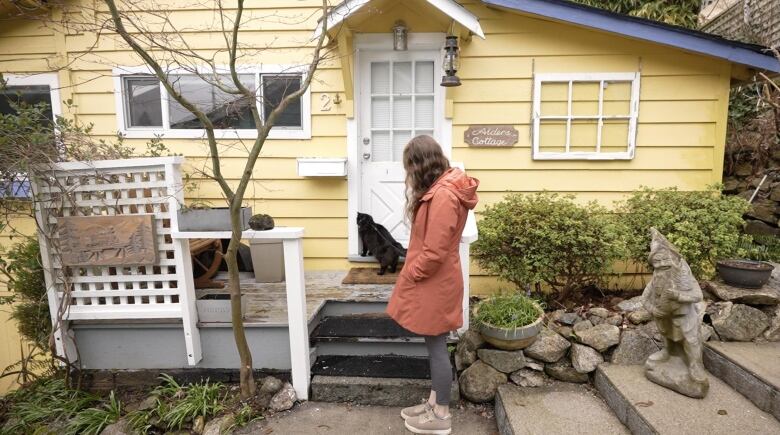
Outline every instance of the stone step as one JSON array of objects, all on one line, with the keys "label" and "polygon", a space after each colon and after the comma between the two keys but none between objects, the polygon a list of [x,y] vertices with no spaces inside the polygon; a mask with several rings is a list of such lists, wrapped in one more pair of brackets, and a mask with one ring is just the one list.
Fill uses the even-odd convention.
[{"label": "stone step", "polygon": [[319,355],[316,360],[311,370],[313,375],[334,376],[363,377],[390,378],[430,379],[430,374],[428,358],[393,355],[360,356],[344,355]]},{"label": "stone step", "polygon": [[[364,405],[371,405],[404,407],[419,404],[429,395],[431,388],[431,382],[427,379],[387,378],[340,376],[327,376],[315,375],[311,381],[311,401],[328,402],[346,402]],[[459,399],[458,383],[453,381],[452,396],[453,402]]]},{"label": "stone step", "polygon": [[577,434],[582,435],[629,434],[628,429],[621,423],[595,391],[590,387],[582,384],[556,383],[536,388],[523,388],[508,383],[499,387],[495,404],[496,421],[501,435],[540,434]]},{"label": "stone step", "polygon": [[335,338],[381,338],[418,337],[417,335],[403,328],[385,313],[364,313],[360,314],[355,314],[327,317],[323,319],[313,333],[314,340],[325,340]]},{"label": "stone step", "polygon": [[780,433],[780,423],[769,414],[759,409],[748,400],[715,376],[709,376],[710,390],[705,399],[696,399],[690,398],[655,384],[645,378],[643,365],[629,365],[602,364],[596,371],[595,384],[599,392],[616,415],[635,435],[654,434],[775,434]]},{"label": "stone step", "polygon": [[780,359],[780,342],[767,343],[739,342],[717,342],[713,341],[706,344],[704,351],[704,362],[707,369],[715,376],[722,380],[747,398],[760,409],[773,415],[776,419],[780,420],[780,369],[777,364]]}]

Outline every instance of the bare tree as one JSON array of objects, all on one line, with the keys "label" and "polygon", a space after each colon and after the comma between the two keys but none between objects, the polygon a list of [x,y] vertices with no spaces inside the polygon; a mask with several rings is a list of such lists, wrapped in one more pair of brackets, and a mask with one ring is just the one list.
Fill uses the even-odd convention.
[{"label": "bare tree", "polygon": [[[246,338],[241,312],[241,294],[237,256],[242,234],[240,212],[248,186],[253,178],[253,171],[270,131],[286,108],[295,100],[302,97],[312,82],[316,68],[327,58],[326,40],[328,1],[323,0],[320,21],[323,28],[319,37],[307,46],[312,47],[311,59],[305,67],[300,87],[284,96],[271,110],[262,116],[257,104],[265,104],[258,92],[242,82],[239,62],[250,50],[261,55],[263,50],[241,44],[242,18],[245,12],[244,0],[237,0],[236,8],[228,10],[219,0],[217,18],[226,47],[209,56],[189,45],[185,35],[177,31],[171,19],[158,8],[147,8],[141,13],[132,1],[121,3],[115,0],[104,0],[112,19],[104,26],[109,30],[115,32],[143,61],[160,81],[170,97],[190,113],[204,127],[209,153],[211,178],[218,184],[230,210],[232,234],[225,257],[229,273],[228,285],[231,301],[233,331],[240,359],[240,381],[241,397],[245,399],[255,394],[252,357]],[[244,167],[237,185],[232,186],[223,170],[219,144],[215,124],[206,112],[183,93],[172,70],[184,70],[224,93],[235,96],[236,104],[245,104],[249,107],[256,131],[256,137],[246,148],[248,152]],[[218,67],[218,55],[227,54],[228,66],[226,71]]]}]

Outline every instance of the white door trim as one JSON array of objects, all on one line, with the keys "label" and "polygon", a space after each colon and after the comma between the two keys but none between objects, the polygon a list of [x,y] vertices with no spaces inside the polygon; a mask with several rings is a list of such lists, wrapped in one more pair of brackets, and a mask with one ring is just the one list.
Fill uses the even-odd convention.
[{"label": "white door trim", "polygon": [[[392,49],[392,33],[371,33],[369,34],[355,34],[354,41],[354,51],[355,55],[353,83],[355,98],[354,118],[346,120],[347,133],[348,203],[348,258],[354,258],[359,256],[359,241],[356,218],[359,207],[361,191],[360,187],[361,175],[361,145],[359,136],[361,107],[361,52],[366,52]],[[441,71],[441,57],[445,39],[445,33],[409,33],[407,46],[410,51],[435,50],[439,54],[435,60],[434,73]],[[445,93],[435,79],[436,100],[441,102],[437,108],[437,116],[439,120],[437,128],[445,155],[451,159],[452,142],[451,119],[446,119],[444,115]]]}]

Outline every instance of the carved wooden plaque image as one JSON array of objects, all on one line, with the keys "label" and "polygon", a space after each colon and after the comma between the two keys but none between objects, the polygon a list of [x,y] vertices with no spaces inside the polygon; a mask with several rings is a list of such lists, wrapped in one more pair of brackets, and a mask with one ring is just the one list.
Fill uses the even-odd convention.
[{"label": "carved wooden plaque image", "polygon": [[121,266],[154,264],[157,260],[157,254],[153,214],[139,215],[62,217],[57,220],[60,225],[60,247],[63,266]]},{"label": "carved wooden plaque image", "polygon": [[472,125],[464,133],[464,140],[467,145],[478,147],[510,147],[518,142],[519,133],[512,125]]}]

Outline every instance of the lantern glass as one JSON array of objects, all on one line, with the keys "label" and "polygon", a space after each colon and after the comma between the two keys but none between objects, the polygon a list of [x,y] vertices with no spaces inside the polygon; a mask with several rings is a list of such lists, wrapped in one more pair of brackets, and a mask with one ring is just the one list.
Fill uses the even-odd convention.
[{"label": "lantern glass", "polygon": [[407,51],[407,29],[405,23],[401,21],[398,21],[393,28],[393,47],[394,51]]}]

